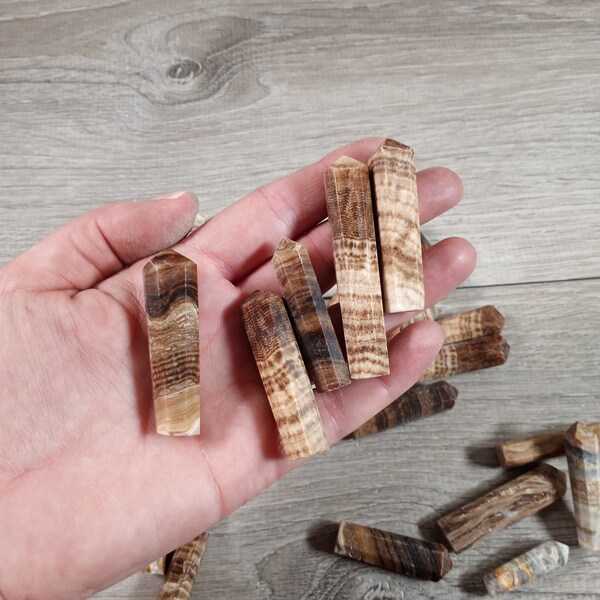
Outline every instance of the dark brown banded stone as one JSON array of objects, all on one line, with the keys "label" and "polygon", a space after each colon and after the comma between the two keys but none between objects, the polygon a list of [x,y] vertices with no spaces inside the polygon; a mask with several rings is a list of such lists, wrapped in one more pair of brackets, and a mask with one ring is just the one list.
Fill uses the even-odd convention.
[{"label": "dark brown banded stone", "polygon": [[298,343],[310,378],[315,385],[317,392],[327,392],[347,385],[351,382],[349,372],[325,303],[307,250],[301,245],[287,238],[282,238],[273,256],[272,262],[283,293],[284,301],[289,312]]},{"label": "dark brown banded stone", "polygon": [[145,265],[143,273],[147,318],[155,419],[157,432],[164,435],[198,435],[200,430],[199,349],[198,287],[196,263],[172,249],[167,249],[157,255]]},{"label": "dark brown banded stone", "polygon": [[509,355],[510,347],[504,338],[499,335],[491,335],[457,343],[445,344],[441,349],[434,361],[423,375],[419,381],[426,381],[477,370],[501,365],[505,363]]},{"label": "dark brown banded stone", "polygon": [[333,233],[333,251],[339,298],[350,375],[354,380],[389,375],[389,361],[383,309],[376,238],[368,170],[366,164],[345,156],[337,160],[325,173],[325,189],[328,213]]},{"label": "dark brown banded stone", "polygon": [[292,460],[311,456],[329,449],[310,381],[283,301],[279,296],[268,292],[256,290],[242,305],[242,315],[245,328],[265,391],[273,413],[287,457]]},{"label": "dark brown banded stone", "polygon": [[455,387],[445,381],[439,381],[431,384],[414,386],[352,433],[351,437],[355,439],[365,437],[374,433],[395,427],[401,424],[433,415],[453,408],[458,391]]},{"label": "dark brown banded stone", "polygon": [[495,489],[438,520],[438,526],[453,550],[458,554],[491,534],[500,531],[521,520],[542,510],[563,496],[566,490],[566,477],[564,473],[550,465],[543,464]]},{"label": "dark brown banded stone", "polygon": [[335,548],[336,554],[386,569],[401,574],[432,581],[438,581],[444,577],[453,566],[447,549],[442,545],[378,529],[342,521],[339,527]]}]

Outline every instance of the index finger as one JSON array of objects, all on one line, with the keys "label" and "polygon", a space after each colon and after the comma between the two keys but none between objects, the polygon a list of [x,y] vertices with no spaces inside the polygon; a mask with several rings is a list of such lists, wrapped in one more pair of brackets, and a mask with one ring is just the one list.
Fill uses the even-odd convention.
[{"label": "index finger", "polygon": [[373,137],[354,142],[330,153],[319,161],[254,191],[221,212],[203,226],[201,230],[184,241],[181,247],[190,246],[214,261],[223,275],[233,283],[239,281],[271,257],[274,248],[282,237],[297,238],[327,217],[323,179],[325,170],[342,155],[347,154],[365,163],[385,138]]}]

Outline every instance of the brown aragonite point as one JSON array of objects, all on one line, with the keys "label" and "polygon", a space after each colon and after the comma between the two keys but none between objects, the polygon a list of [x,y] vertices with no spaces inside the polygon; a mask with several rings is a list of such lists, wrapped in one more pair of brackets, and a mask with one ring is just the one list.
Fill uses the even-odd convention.
[{"label": "brown aragonite point", "polygon": [[498,335],[491,335],[461,342],[445,344],[441,349],[434,361],[423,375],[419,381],[426,381],[450,376],[458,374],[501,365],[505,363],[509,355],[510,347],[504,338]]},{"label": "brown aragonite point", "polygon": [[424,309],[425,298],[416,173],[414,153],[410,147],[387,138],[368,161],[373,191],[384,308],[386,314]]},{"label": "brown aragonite point", "polygon": [[543,464],[495,489],[438,520],[438,526],[454,551],[458,554],[494,532],[498,532],[523,519],[538,512],[563,496],[566,490],[566,477],[563,472],[547,464]]},{"label": "brown aragonite point", "polygon": [[[564,441],[566,430],[556,431],[532,436],[516,440],[504,442],[497,445],[496,449],[500,465],[505,468],[509,468],[528,464],[552,457],[561,455],[565,452]],[[600,435],[600,423],[593,423],[588,426],[594,429],[597,435]]]},{"label": "brown aragonite point", "polygon": [[317,392],[325,392],[337,389],[351,383],[350,375],[325,303],[307,250],[301,245],[287,238],[282,238],[273,256],[272,262],[283,293],[284,300],[290,314],[292,323],[305,363],[311,381],[315,384]]},{"label": "brown aragonite point", "polygon": [[421,233],[420,237],[421,241],[421,245],[422,251],[425,251],[431,247],[432,245],[426,237]]},{"label": "brown aragonite point", "polygon": [[333,234],[333,250],[340,306],[350,374],[353,379],[371,378],[389,374],[389,362],[379,274],[378,258],[368,169],[366,165],[348,157],[341,157],[326,171],[324,176],[327,207]]},{"label": "brown aragonite point", "polygon": [[191,596],[192,587],[199,567],[204,555],[208,541],[208,533],[204,533],[179,548],[174,552],[165,581],[162,586],[158,596],[158,600],[188,600]]},{"label": "brown aragonite point", "polygon": [[486,305],[486,306],[455,315],[441,318],[437,321],[443,327],[445,335],[445,344],[461,342],[481,337],[500,334],[504,326],[505,318],[494,306]]},{"label": "brown aragonite point", "polygon": [[171,248],[161,252],[145,265],[143,273],[145,293],[155,420],[157,433],[165,435],[182,436],[198,435],[200,431],[199,345],[198,290],[197,266],[194,262]]},{"label": "brown aragonite point", "polygon": [[567,431],[565,437],[565,450],[567,458],[576,525],[579,543],[583,547],[596,551],[600,551],[600,441],[595,429],[581,422],[576,422]]},{"label": "brown aragonite point", "polygon": [[432,543],[402,535],[343,521],[339,527],[335,548],[336,554],[386,569],[401,574],[432,581],[440,581],[453,566],[447,549],[442,544]]},{"label": "brown aragonite point", "polygon": [[395,427],[400,424],[430,416],[453,408],[458,392],[456,388],[445,381],[439,381],[431,384],[414,386],[401,396],[357,429],[351,435],[354,439],[365,437],[374,433]]},{"label": "brown aragonite point", "polygon": [[486,574],[483,578],[484,584],[489,595],[493,597],[502,593],[509,592],[522,586],[550,572],[567,564],[569,553],[569,546],[556,541],[548,541],[537,546]]},{"label": "brown aragonite point", "polygon": [[263,291],[257,290],[242,304],[242,315],[247,335],[280,435],[287,457],[291,460],[313,456],[329,448],[310,381],[283,301],[279,296]]}]

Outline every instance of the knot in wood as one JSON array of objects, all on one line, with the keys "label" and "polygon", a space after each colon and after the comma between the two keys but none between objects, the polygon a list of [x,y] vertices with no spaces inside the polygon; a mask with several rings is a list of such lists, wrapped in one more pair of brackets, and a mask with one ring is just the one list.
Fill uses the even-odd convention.
[{"label": "knot in wood", "polygon": [[167,72],[168,77],[175,80],[179,83],[187,83],[193,80],[202,70],[202,65],[192,60],[184,59],[170,67]]}]

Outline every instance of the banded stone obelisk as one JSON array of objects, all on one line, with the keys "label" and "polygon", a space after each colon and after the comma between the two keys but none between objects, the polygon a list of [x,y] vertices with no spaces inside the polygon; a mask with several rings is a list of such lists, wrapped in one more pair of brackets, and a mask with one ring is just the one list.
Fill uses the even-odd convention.
[{"label": "banded stone obelisk", "polygon": [[188,600],[191,596],[192,587],[199,567],[204,555],[208,541],[208,533],[204,533],[178,548],[174,553],[164,582],[158,596],[158,600]]},{"label": "banded stone obelisk", "polygon": [[456,388],[445,381],[437,381],[431,384],[414,386],[373,417],[367,421],[351,434],[354,439],[360,438],[412,421],[433,415],[453,408],[458,392]]},{"label": "banded stone obelisk", "polygon": [[199,345],[198,288],[197,268],[194,262],[172,249],[167,249],[158,254],[146,264],[143,271],[148,329],[148,336],[156,429],[159,434],[177,436],[199,435],[200,428]]},{"label": "banded stone obelisk", "polygon": [[600,441],[594,429],[581,422],[576,422],[567,431],[565,437],[565,450],[568,464],[576,525],[579,544],[584,547],[596,551],[600,551]]},{"label": "banded stone obelisk", "polygon": [[438,581],[444,577],[453,566],[447,549],[441,544],[429,542],[391,532],[342,521],[339,526],[335,549],[336,554],[386,569],[401,574],[433,581]]},{"label": "banded stone obelisk", "polygon": [[283,300],[278,296],[268,292],[257,290],[242,304],[242,316],[247,335],[264,388],[274,416],[287,457],[292,460],[311,456],[327,450],[328,444],[312,388]]},{"label": "banded stone obelisk", "polygon": [[343,155],[325,172],[325,189],[328,213],[333,235],[333,250],[339,300],[350,375],[354,380],[388,375],[390,371],[379,272],[377,248],[368,170],[366,165]]},{"label": "banded stone obelisk", "polygon": [[301,350],[310,379],[315,385],[317,392],[327,392],[350,384],[350,374],[320,289],[308,252],[305,247],[287,238],[282,238],[273,256],[272,260],[297,339],[298,344]]}]

